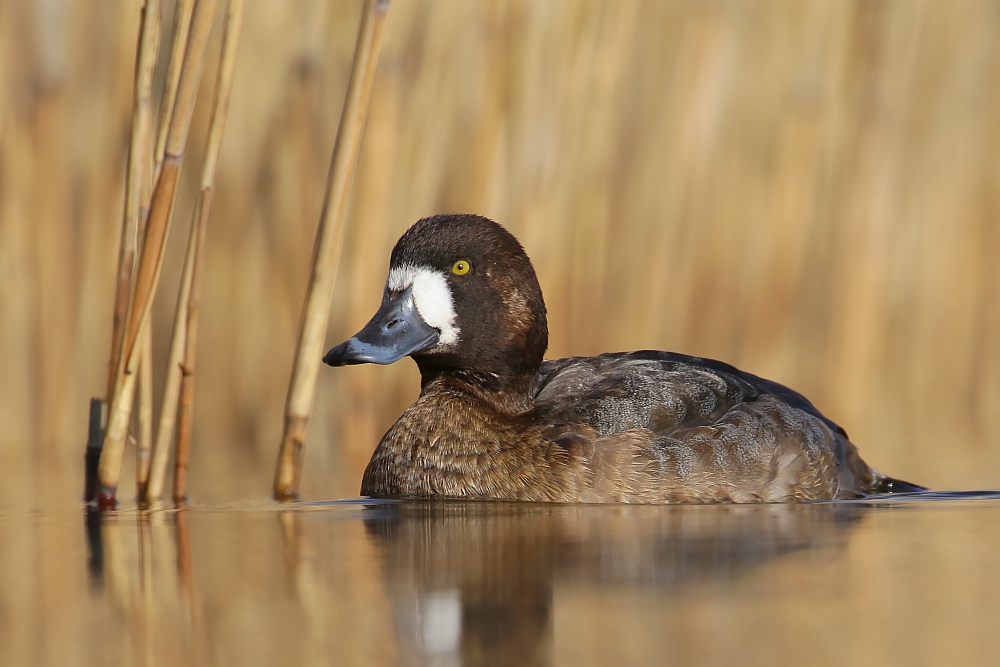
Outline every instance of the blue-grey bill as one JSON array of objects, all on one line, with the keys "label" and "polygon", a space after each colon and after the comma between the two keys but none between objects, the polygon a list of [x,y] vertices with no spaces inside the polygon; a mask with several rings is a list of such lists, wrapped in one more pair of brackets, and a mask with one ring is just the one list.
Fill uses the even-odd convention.
[{"label": "blue-grey bill", "polygon": [[407,289],[392,298],[385,294],[380,309],[361,331],[327,352],[323,359],[324,363],[333,366],[340,366],[366,363],[389,364],[399,360],[406,356],[433,348],[439,340],[439,331],[424,322],[416,308],[411,290]]}]

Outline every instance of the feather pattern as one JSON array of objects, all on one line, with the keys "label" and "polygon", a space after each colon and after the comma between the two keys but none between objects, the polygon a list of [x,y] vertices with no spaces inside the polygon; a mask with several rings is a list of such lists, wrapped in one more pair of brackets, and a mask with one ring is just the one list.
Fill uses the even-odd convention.
[{"label": "feather pattern", "polygon": [[636,352],[546,361],[539,370],[531,409],[518,414],[507,412],[477,387],[452,378],[431,383],[383,438],[365,474],[362,490],[366,495],[471,497],[543,501],[669,503],[684,502],[746,502],[851,498],[864,494],[876,483],[880,475],[867,466],[838,426],[823,417],[803,397],[775,383],[760,384],[755,377],[716,362],[667,353]]}]

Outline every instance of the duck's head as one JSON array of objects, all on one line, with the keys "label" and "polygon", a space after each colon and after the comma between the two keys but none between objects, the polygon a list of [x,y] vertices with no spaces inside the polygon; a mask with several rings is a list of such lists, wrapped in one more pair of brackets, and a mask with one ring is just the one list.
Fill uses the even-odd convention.
[{"label": "duck's head", "polygon": [[535,375],[547,346],[546,310],[537,278],[530,261],[517,239],[497,223],[477,215],[440,215],[419,220],[404,233],[393,249],[380,309],[362,330],[327,353],[322,361],[332,366],[366,363],[389,364],[409,355],[415,359],[425,380],[446,371],[471,371],[502,379]]}]

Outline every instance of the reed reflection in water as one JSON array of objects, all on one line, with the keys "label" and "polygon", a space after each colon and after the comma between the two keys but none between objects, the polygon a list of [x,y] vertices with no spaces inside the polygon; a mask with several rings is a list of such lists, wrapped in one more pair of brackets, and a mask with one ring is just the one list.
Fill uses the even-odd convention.
[{"label": "reed reflection in water", "polygon": [[598,664],[843,664],[863,654],[869,661],[920,664],[990,664],[1000,650],[995,606],[1000,590],[994,555],[1000,550],[1000,498],[983,500],[791,505],[673,507],[574,506],[472,503],[330,503],[118,513],[82,516],[77,512],[0,515],[0,644],[7,664],[57,665],[362,664],[367,665]]}]

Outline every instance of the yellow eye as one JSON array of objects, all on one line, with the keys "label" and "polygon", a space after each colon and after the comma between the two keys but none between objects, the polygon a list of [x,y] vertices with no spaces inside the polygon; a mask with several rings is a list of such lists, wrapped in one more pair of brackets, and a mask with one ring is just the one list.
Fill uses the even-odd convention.
[{"label": "yellow eye", "polygon": [[457,275],[464,275],[469,272],[471,267],[468,261],[464,260],[459,260],[454,264],[452,268],[452,272]]}]

